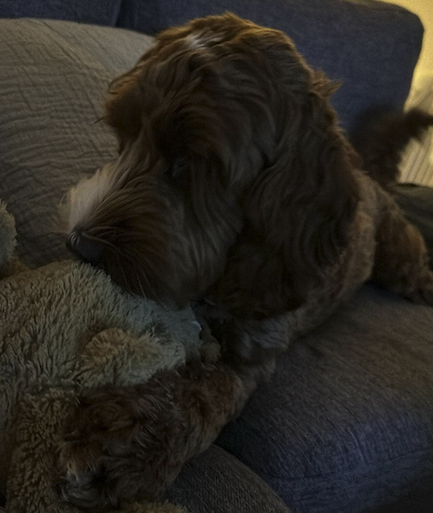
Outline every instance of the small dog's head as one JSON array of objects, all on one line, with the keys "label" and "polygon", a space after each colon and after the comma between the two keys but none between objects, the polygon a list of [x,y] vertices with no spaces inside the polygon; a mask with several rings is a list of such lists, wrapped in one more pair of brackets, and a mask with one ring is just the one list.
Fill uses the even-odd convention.
[{"label": "small dog's head", "polygon": [[84,259],[102,266],[120,285],[132,291],[163,301],[171,300],[180,305],[200,295],[225,272],[230,251],[245,234],[269,246],[269,254],[279,254],[294,276],[300,270],[311,270],[331,259],[344,241],[347,224],[352,217],[356,198],[356,189],[347,170],[352,166],[350,149],[338,130],[334,113],[327,101],[334,88],[321,74],[312,72],[297,52],[289,38],[281,32],[260,27],[230,14],[194,20],[183,27],[167,30],[157,37],[154,45],[139,61],[136,66],[111,84],[105,119],[114,129],[119,141],[119,157],[69,192],[69,246]]}]

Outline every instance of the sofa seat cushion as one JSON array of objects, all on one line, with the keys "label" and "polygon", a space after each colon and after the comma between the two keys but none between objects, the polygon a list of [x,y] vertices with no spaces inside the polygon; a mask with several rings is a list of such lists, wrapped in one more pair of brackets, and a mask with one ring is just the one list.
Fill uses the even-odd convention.
[{"label": "sofa seat cushion", "polygon": [[287,354],[281,357],[275,377],[254,394],[241,418],[226,427],[217,443],[236,456],[254,470],[277,491],[287,504],[297,513],[364,512],[397,500],[417,486],[418,495],[430,491],[433,474],[433,311],[430,307],[412,304],[397,296],[371,286],[366,286],[324,326],[293,345]]},{"label": "sofa seat cushion", "polygon": [[166,497],[170,502],[187,507],[189,513],[290,513],[289,509],[271,488],[260,478],[232,455],[217,446],[212,446],[209,450],[188,462],[166,495]]}]

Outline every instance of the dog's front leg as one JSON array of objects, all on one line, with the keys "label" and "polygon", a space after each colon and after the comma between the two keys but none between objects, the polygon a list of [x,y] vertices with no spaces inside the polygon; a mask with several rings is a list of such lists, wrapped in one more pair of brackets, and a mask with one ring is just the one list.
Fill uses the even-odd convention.
[{"label": "dog's front leg", "polygon": [[206,449],[215,439],[224,425],[234,416],[238,414],[256,385],[261,370],[260,366],[248,368],[239,373],[225,363],[206,364],[198,359],[176,369],[158,371],[145,384],[128,387],[107,386],[87,391],[70,420],[69,431],[60,445],[58,465],[60,477],[59,492],[65,500],[81,508],[103,511],[112,508],[117,508],[122,501],[147,500],[157,500],[176,477],[187,460]]},{"label": "dog's front leg", "polygon": [[433,306],[433,272],[429,266],[429,259],[425,241],[417,228],[408,222],[401,211],[394,202],[392,198],[382,193],[383,211],[377,230],[376,239],[377,241],[373,273],[373,279],[382,285],[414,302],[427,304]]},{"label": "dog's front leg", "polygon": [[338,265],[328,273],[330,277],[317,287],[311,289],[303,304],[299,307],[281,314],[258,318],[238,316],[216,303],[200,302],[194,308],[195,313],[206,320],[212,334],[221,345],[223,358],[232,364],[243,365],[274,360],[276,354],[283,352],[297,339],[322,325],[340,306],[345,299],[353,294],[362,279],[357,275],[346,281],[338,280]]},{"label": "dog's front leg", "polygon": [[287,348],[293,337],[292,336],[288,315],[282,315],[282,316],[258,320],[252,319],[243,319],[233,318],[226,320],[218,326],[214,325],[212,332],[220,342],[222,346],[223,357],[234,364],[257,364],[261,362],[274,361],[275,355],[282,352]]}]

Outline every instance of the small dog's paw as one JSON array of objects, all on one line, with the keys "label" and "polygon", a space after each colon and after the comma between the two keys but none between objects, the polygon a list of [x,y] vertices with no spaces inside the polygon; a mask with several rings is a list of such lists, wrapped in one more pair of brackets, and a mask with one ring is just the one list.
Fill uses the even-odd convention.
[{"label": "small dog's paw", "polygon": [[143,385],[130,387],[104,387],[86,392],[70,421],[70,431],[66,433],[59,447],[58,468],[59,482],[58,489],[63,499],[81,508],[103,511],[117,507],[119,501],[130,501],[135,499],[156,500],[174,480],[182,466],[192,442],[185,435],[181,416],[183,406],[180,388],[184,380],[177,369],[159,371]]},{"label": "small dog's paw", "polygon": [[201,334],[200,332],[200,337],[202,341],[202,344],[200,348],[200,355],[203,362],[211,364],[215,363],[220,360],[221,354],[221,347],[218,341],[212,334],[211,330],[207,324],[203,324]]},{"label": "small dog's paw", "polygon": [[418,283],[414,290],[412,290],[408,293],[403,294],[410,300],[415,303],[428,305],[433,306],[433,273],[427,272],[422,278],[417,279]]},{"label": "small dog's paw", "polygon": [[71,431],[65,433],[59,447],[58,462],[58,490],[62,499],[78,507],[98,511],[104,508],[117,506],[117,500],[108,474],[107,463],[113,452],[113,448],[117,447],[120,452],[130,434],[130,430],[133,420],[130,413],[121,402],[100,391],[90,400],[83,399],[79,405],[71,422]]},{"label": "small dog's paw", "polygon": [[109,497],[103,487],[104,480],[102,467],[92,469],[88,468],[87,471],[68,473],[60,476],[56,488],[61,499],[66,502],[72,504],[81,509],[90,509],[96,512],[111,509],[117,506],[116,501]]},{"label": "small dog's paw", "polygon": [[115,506],[106,495],[104,488],[104,469],[101,463],[102,451],[102,445],[98,443],[87,443],[83,440],[79,439],[73,440],[73,435],[64,437],[66,438],[61,444],[58,462],[58,478],[57,489],[61,499],[83,509],[94,509],[111,506]]},{"label": "small dog's paw", "polygon": [[60,445],[60,449],[58,461],[59,467],[65,480],[73,482],[77,482],[83,480],[88,480],[91,474],[99,474],[100,463],[103,453],[102,443],[98,440],[86,440],[85,435],[75,432],[70,434],[66,434]]},{"label": "small dog's paw", "polygon": [[422,287],[416,291],[412,294],[411,295],[409,299],[415,303],[421,304],[425,304],[431,306],[433,306],[433,285],[429,287]]},{"label": "small dog's paw", "polygon": [[433,306],[433,272],[429,272],[428,277],[423,283],[421,287],[420,288],[420,294],[422,298],[423,303],[428,305]]}]

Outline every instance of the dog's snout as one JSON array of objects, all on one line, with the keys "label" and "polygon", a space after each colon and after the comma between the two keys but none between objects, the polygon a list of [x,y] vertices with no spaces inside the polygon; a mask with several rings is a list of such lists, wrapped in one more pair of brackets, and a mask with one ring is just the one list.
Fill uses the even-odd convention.
[{"label": "dog's snout", "polygon": [[93,265],[96,265],[101,262],[103,255],[103,245],[97,240],[89,236],[80,228],[75,228],[68,237],[66,243],[67,247],[82,260]]}]

